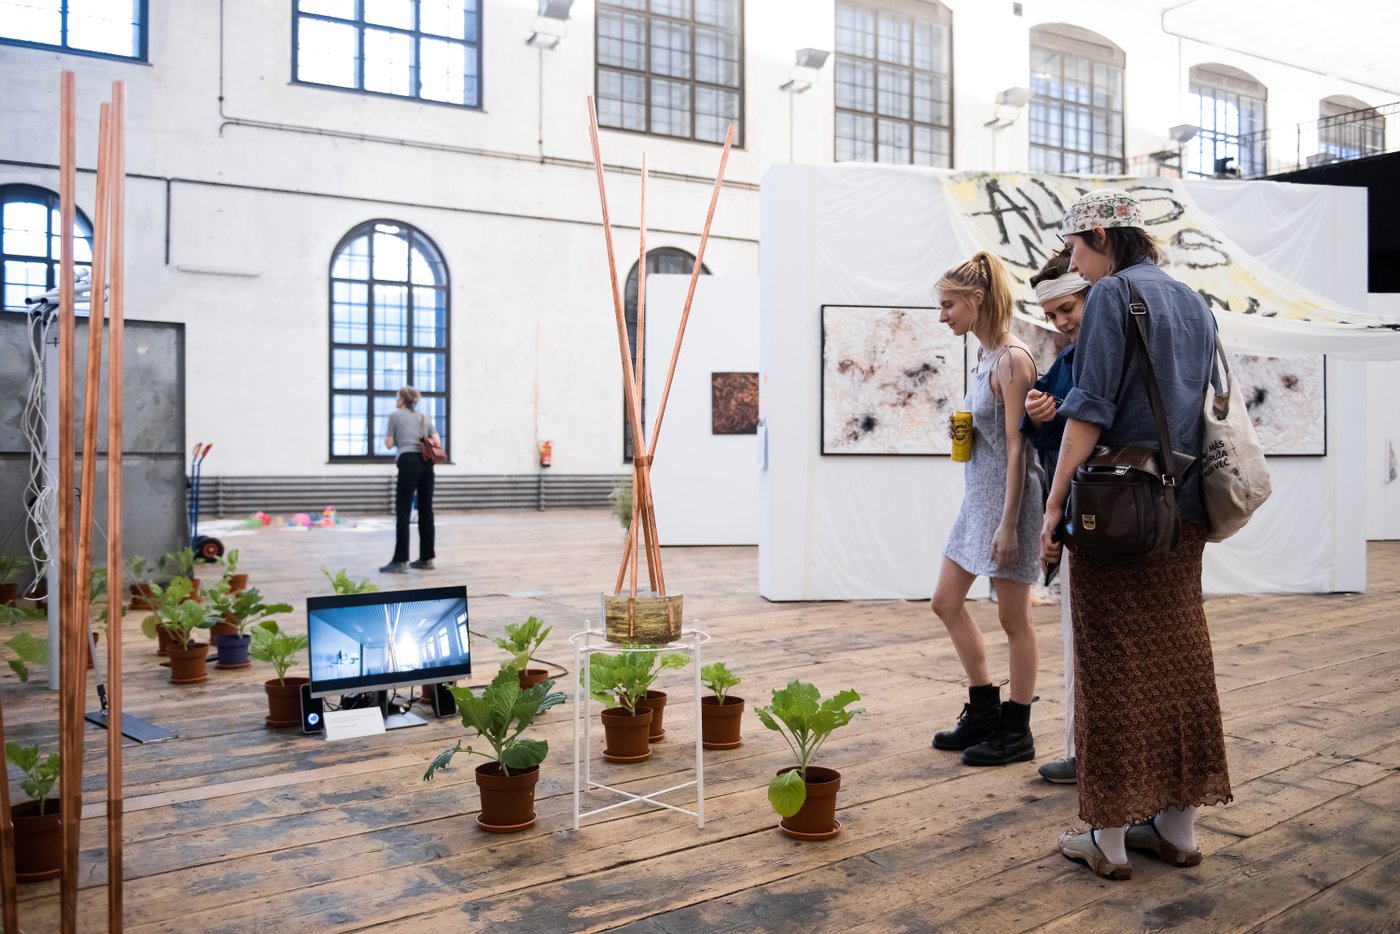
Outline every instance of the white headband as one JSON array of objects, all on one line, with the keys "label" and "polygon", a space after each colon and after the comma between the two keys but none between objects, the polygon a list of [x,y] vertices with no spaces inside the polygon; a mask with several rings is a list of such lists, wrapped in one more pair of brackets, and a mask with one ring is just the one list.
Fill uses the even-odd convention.
[{"label": "white headband", "polygon": [[1090,287],[1090,283],[1078,274],[1070,272],[1066,273],[1055,279],[1042,281],[1035,285],[1034,289],[1038,302],[1042,305],[1061,297],[1079,292]]}]

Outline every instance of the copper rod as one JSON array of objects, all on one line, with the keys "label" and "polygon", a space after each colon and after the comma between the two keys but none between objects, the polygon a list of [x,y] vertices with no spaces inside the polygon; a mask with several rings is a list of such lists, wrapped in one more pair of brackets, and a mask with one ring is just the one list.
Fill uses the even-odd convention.
[{"label": "copper rod", "polygon": [[651,581],[652,591],[661,596],[666,596],[666,589],[660,551],[660,547],[655,520],[654,497],[650,480],[650,457],[641,474],[646,490],[647,508],[641,517],[644,539],[648,543],[649,551],[648,569],[654,568],[655,573]]},{"label": "copper rod", "polygon": [[[635,344],[636,364],[637,397],[644,406],[645,395],[644,376],[647,256],[646,237],[647,156],[644,151],[641,156],[639,241],[636,345]],[[635,600],[637,592],[637,575],[638,553],[634,537],[631,552],[631,596]],[[645,434],[634,438],[633,452],[646,450]],[[634,500],[633,519],[635,524],[639,511],[635,508],[637,483],[634,468]],[[645,432],[644,410],[641,429]],[[645,535],[645,526],[642,530]]]},{"label": "copper rod", "polygon": [[[0,900],[5,931],[19,931],[15,858],[16,850],[10,806],[8,773],[5,781],[0,781]],[[4,745],[3,704],[0,704],[0,749]]]},{"label": "copper rod", "polygon": [[60,236],[61,252],[59,278],[59,440],[57,505],[59,537],[57,560],[59,589],[60,713],[60,815],[62,850],[62,870],[60,888],[60,920],[62,934],[76,934],[79,833],[81,811],[82,701],[74,662],[79,661],[76,633],[73,510],[75,417],[74,412],[74,253],[73,230],[75,215],[75,73],[66,70],[61,76],[60,171]]},{"label": "copper rod", "polygon": [[[610,281],[615,313],[615,321],[624,380],[624,395],[629,423],[634,441],[634,451],[644,436],[641,427],[639,400],[637,396],[637,386],[626,328],[624,306],[618,279],[614,247],[611,229],[599,141],[596,109],[594,99],[590,95],[587,99],[589,115],[589,126],[591,147],[599,190],[604,235],[609,267]],[[641,493],[634,484],[634,511],[638,506]]]},{"label": "copper rod", "polygon": [[735,125],[730,123],[727,133],[696,257],[661,399],[653,426],[648,455],[654,455],[680,350],[703,262],[706,247],[735,131]]},{"label": "copper rod", "polygon": [[114,81],[112,91],[111,157],[109,170],[110,226],[109,267],[110,272],[108,372],[108,579],[107,766],[108,776],[107,819],[108,893],[108,934],[121,934],[124,914],[122,842],[123,826],[122,673],[121,657],[123,564],[122,517],[123,504],[122,489],[124,315],[125,83]]}]

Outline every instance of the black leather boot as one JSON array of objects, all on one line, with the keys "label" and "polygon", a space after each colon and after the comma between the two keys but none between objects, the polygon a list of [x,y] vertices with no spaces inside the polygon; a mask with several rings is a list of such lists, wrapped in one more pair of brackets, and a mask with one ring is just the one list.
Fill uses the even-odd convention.
[{"label": "black leather boot", "polygon": [[1001,705],[1000,722],[986,741],[965,749],[961,758],[964,764],[975,766],[998,766],[1032,760],[1035,756],[1032,733],[1029,726],[1030,706],[1008,700]]},{"label": "black leather boot", "polygon": [[964,750],[989,738],[998,726],[1001,716],[999,684],[969,687],[969,702],[965,704],[953,730],[936,733],[931,745],[936,749],[953,751]]}]

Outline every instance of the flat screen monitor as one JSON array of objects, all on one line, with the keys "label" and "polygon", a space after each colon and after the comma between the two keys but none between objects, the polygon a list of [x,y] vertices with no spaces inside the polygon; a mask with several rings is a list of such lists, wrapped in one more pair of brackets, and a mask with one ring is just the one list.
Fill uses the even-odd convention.
[{"label": "flat screen monitor", "polygon": [[312,697],[373,692],[430,683],[453,681],[471,674],[470,642],[465,585],[411,590],[309,597],[307,603]]}]

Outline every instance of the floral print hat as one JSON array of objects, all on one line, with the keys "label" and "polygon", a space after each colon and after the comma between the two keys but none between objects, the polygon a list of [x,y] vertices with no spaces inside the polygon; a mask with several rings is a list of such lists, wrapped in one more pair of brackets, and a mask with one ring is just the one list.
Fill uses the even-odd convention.
[{"label": "floral print hat", "polygon": [[1124,189],[1104,188],[1085,193],[1071,206],[1065,215],[1060,233],[1062,237],[1084,232],[1096,227],[1110,228],[1121,227],[1145,229],[1140,205],[1137,199]]}]

